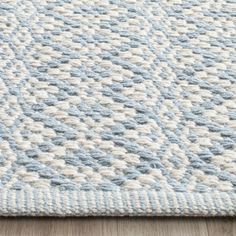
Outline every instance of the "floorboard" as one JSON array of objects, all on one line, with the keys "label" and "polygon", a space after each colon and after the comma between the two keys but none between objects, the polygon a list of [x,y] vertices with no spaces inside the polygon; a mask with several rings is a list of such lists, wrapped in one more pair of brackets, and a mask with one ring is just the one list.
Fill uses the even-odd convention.
[{"label": "floorboard", "polygon": [[112,218],[106,217],[108,218],[0,218],[0,236],[84,236],[143,236],[236,236],[236,218],[167,218],[127,218],[129,217],[121,218]]}]

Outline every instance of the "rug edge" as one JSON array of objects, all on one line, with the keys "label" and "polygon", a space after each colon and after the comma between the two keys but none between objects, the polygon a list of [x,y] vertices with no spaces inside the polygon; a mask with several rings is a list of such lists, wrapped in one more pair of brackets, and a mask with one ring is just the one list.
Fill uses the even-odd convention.
[{"label": "rug edge", "polygon": [[4,189],[0,191],[0,215],[3,216],[236,216],[236,193],[215,192],[207,193],[192,193],[170,192],[147,190],[149,191],[142,190],[126,191],[128,190],[102,191],[83,191],[67,190],[69,191],[32,189],[22,190],[8,190]]}]

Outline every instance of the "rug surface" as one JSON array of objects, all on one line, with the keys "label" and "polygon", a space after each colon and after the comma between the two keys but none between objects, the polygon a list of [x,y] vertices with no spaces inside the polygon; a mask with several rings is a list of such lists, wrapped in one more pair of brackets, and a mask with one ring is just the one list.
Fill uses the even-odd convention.
[{"label": "rug surface", "polygon": [[50,215],[57,216],[117,215],[198,215],[202,216],[217,215],[236,215],[236,29],[236,2],[232,0],[70,0],[1,0],[0,5],[0,215]]}]

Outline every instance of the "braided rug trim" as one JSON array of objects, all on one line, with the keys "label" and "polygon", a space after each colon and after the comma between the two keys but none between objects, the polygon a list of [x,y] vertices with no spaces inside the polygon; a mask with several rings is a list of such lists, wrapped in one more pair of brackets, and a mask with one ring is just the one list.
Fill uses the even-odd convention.
[{"label": "braided rug trim", "polygon": [[0,0],[0,215],[190,215],[236,215],[236,29],[236,0],[16,0]]}]

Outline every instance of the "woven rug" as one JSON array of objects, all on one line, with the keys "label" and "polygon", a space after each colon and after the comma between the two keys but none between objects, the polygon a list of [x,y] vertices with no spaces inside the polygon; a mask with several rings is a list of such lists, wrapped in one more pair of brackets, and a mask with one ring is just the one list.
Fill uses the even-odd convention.
[{"label": "woven rug", "polygon": [[111,215],[118,216],[128,215],[159,216],[197,216],[236,215],[236,29],[236,2],[232,0],[49,0],[1,0],[0,5],[0,215],[71,216]]}]

